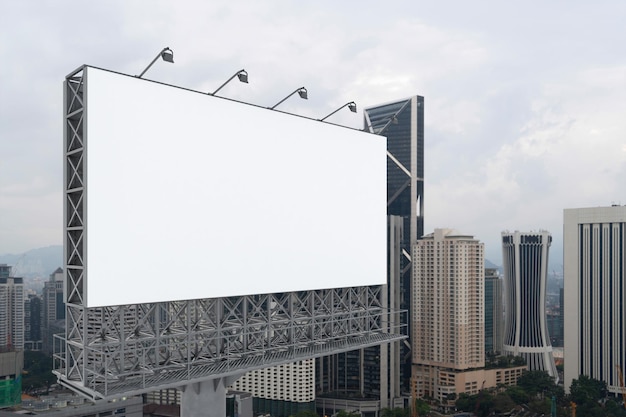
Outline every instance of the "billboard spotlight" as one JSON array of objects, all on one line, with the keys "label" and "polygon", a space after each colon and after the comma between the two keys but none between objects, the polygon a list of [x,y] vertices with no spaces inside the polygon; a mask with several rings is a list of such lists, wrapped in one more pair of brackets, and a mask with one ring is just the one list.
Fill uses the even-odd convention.
[{"label": "billboard spotlight", "polygon": [[345,107],[349,108],[351,112],[356,113],[357,111],[357,107],[355,102],[351,101],[343,105],[326,116],[318,120],[322,121],[326,119]]},{"label": "billboard spotlight", "polygon": [[270,109],[274,109],[279,105],[290,97],[297,92],[302,99],[308,99],[308,93],[305,87],[300,87],[291,93],[276,104],[274,106],[270,107]]},{"label": "billboard spotlight", "polygon": [[147,71],[156,61],[160,56],[164,61],[172,63],[174,63],[173,56],[173,51],[168,47],[166,47],[159,53],[143,71],[140,75],[136,77],[141,78]]},{"label": "billboard spotlight", "polygon": [[225,82],[212,93],[207,94],[214,95],[227,84],[236,76],[237,76],[240,82],[244,83],[248,83],[248,73],[244,70],[246,69],[241,69],[232,76]]}]

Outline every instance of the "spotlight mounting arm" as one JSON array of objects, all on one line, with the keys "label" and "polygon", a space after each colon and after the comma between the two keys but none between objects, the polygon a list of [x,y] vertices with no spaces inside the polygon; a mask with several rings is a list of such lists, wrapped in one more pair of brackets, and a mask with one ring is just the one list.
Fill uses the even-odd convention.
[{"label": "spotlight mounting arm", "polygon": [[287,96],[274,105],[274,106],[270,107],[270,109],[274,109],[290,97],[296,93],[298,93],[301,98],[304,99],[308,99],[308,94],[307,90],[304,86],[295,90]]},{"label": "spotlight mounting arm", "polygon": [[142,78],[142,77],[148,70],[157,60],[160,56],[166,62],[174,63],[173,56],[173,52],[169,47],[165,47],[150,63],[141,73],[142,74],[135,76],[138,78]]},{"label": "spotlight mounting arm", "polygon": [[220,86],[212,93],[206,93],[213,96],[227,84],[236,77],[238,77],[239,81],[244,83],[248,83],[248,73],[244,70],[246,69],[242,69],[238,71]]},{"label": "spotlight mounting arm", "polygon": [[317,120],[322,121],[323,121],[345,107],[349,108],[351,112],[356,113],[357,111],[357,107],[355,102],[351,101],[343,105],[326,116],[320,119]]}]

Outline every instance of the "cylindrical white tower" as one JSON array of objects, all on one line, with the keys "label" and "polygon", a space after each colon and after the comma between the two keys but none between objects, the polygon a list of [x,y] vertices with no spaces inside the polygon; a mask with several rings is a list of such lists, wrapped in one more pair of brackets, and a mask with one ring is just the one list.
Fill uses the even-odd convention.
[{"label": "cylindrical white tower", "polygon": [[504,343],[503,349],[505,353],[521,356],[525,358],[529,370],[544,370],[558,382],[558,375],[552,353],[552,348],[548,332],[545,306],[547,287],[548,252],[552,239],[550,233],[546,231],[523,233],[517,231],[512,233],[502,232],[504,279],[505,322]]}]

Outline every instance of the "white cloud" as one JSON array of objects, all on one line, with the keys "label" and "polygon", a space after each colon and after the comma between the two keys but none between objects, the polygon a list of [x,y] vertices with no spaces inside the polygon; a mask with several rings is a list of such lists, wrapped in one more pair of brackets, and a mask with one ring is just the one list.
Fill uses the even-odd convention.
[{"label": "white cloud", "polygon": [[[0,227],[0,252],[15,252],[49,244],[50,236],[60,236],[62,156],[61,84],[66,74],[85,63],[137,75],[164,46],[173,48],[176,64],[156,62],[145,77],[201,91],[212,91],[236,71],[245,67],[250,75],[250,84],[231,83],[221,92],[226,96],[269,107],[302,84],[309,88],[309,101],[292,98],[280,106],[283,110],[318,118],[351,100],[363,107],[418,94],[426,98],[425,206],[427,228],[450,226],[485,240],[488,252],[499,258],[499,232],[504,228],[545,228],[559,235],[562,208],[626,202],[623,180],[626,170],[626,59],[623,54],[623,23],[626,11],[620,2],[556,4],[518,2],[497,4],[481,1],[465,4],[444,1],[425,4],[401,2],[389,6],[366,0],[358,4],[321,1],[310,3],[281,1],[253,2],[151,2],[149,8],[142,2],[117,1],[78,5],[72,1],[15,2],[5,4],[0,36],[11,41],[0,43],[5,65],[0,67]],[[333,115],[332,122],[360,128],[363,118],[346,110]]]},{"label": "white cloud", "polygon": [[607,205],[614,201],[624,201],[626,190],[623,186],[626,157],[622,151],[626,121],[622,115],[626,113],[626,83],[615,74],[625,74],[623,67],[611,68],[599,68],[574,72],[556,82],[547,82],[539,96],[529,103],[530,117],[519,130],[519,134],[510,140],[504,140],[498,150],[477,160],[475,171],[470,175],[454,170],[454,163],[447,178],[430,180],[427,190],[427,204],[435,207],[435,220],[452,222],[447,225],[478,234],[489,233],[477,237],[486,240],[490,256],[499,258],[499,229],[520,230],[548,229],[560,240],[562,208]]}]

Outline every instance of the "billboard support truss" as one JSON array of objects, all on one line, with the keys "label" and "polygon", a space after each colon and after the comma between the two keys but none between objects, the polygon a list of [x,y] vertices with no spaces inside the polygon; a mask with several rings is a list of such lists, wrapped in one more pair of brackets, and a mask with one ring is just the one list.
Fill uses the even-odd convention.
[{"label": "billboard support truss", "polygon": [[360,287],[157,303],[89,308],[67,304],[66,334],[55,338],[54,370],[61,383],[93,399],[130,395],[163,388],[180,386],[199,381],[237,375],[252,370],[375,345],[404,338],[405,329],[389,328],[393,313],[383,309],[380,302],[382,286]]}]

